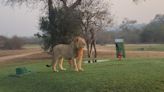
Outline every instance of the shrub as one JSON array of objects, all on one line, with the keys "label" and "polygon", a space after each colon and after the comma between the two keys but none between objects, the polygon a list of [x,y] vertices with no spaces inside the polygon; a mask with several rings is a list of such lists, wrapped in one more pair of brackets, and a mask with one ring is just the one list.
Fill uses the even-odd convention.
[{"label": "shrub", "polygon": [[23,41],[18,37],[16,36],[11,37],[13,38],[7,38],[3,40],[2,38],[3,42],[2,44],[3,44],[1,48],[2,49],[8,49],[12,50],[17,49],[21,49],[23,45]]}]

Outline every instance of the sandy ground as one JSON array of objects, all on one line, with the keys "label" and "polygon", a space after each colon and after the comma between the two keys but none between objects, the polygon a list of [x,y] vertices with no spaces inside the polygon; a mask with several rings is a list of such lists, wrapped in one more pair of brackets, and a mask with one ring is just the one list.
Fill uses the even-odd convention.
[{"label": "sandy ground", "polygon": [[[151,58],[149,59],[154,58],[164,58],[164,52],[154,51],[127,51],[126,54],[126,58]],[[114,59],[116,58],[116,54],[115,50],[98,50],[98,51],[97,55],[98,53],[98,58],[101,59]],[[34,60],[41,59],[50,59],[51,57],[51,56],[44,52],[45,53],[40,53],[24,57],[23,59],[36,59]],[[87,58],[87,54],[85,50],[84,57],[85,58]]]},{"label": "sandy ground", "polygon": [[[15,54],[17,55],[13,54],[6,56],[1,56],[0,58],[0,62],[9,61],[10,61],[14,59],[18,60],[22,59],[20,60],[35,59],[50,59],[51,57],[51,56],[47,54],[47,53],[40,50],[32,50],[27,52],[21,53],[17,53]],[[129,58],[164,58],[164,51],[126,51],[126,57]],[[107,47],[103,46],[97,46],[97,52],[98,52],[97,54],[98,58],[103,59],[115,59],[116,57],[116,53],[114,49],[114,48]],[[85,59],[87,56],[86,50],[84,54]]]},{"label": "sandy ground", "polygon": [[25,53],[14,55],[12,55],[0,57],[0,62],[4,62],[7,61],[19,58],[27,57],[32,55],[42,53],[42,51],[38,51],[34,52],[31,52]]}]

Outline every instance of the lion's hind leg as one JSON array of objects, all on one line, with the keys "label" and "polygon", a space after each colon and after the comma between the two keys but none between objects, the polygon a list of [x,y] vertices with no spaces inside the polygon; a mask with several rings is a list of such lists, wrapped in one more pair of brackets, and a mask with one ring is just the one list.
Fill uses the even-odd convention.
[{"label": "lion's hind leg", "polygon": [[57,58],[53,57],[52,64],[52,69],[54,72],[58,72],[57,68],[58,60]]},{"label": "lion's hind leg", "polygon": [[59,66],[60,70],[66,70],[66,68],[63,68],[63,60],[64,60],[62,56],[60,59],[59,57]]},{"label": "lion's hind leg", "polygon": [[69,58],[68,63],[70,67],[70,68],[75,66],[74,65],[74,64],[72,59],[70,59]]}]

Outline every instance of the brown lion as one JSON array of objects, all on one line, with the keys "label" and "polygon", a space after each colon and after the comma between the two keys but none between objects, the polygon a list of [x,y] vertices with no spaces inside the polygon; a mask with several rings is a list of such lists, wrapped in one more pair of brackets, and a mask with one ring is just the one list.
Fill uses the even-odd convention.
[{"label": "brown lion", "polygon": [[[59,64],[60,71],[61,70],[65,70],[67,69],[63,68],[63,59],[69,60],[70,64],[72,62],[73,64],[72,65],[74,66],[74,70],[77,71],[83,71],[83,68],[81,67],[82,65],[83,49],[84,48],[86,44],[85,40],[81,37],[77,36],[79,37],[75,37],[74,39],[69,45],[63,44],[56,45],[53,49],[53,54],[52,65],[51,63],[52,67],[52,68],[54,72],[58,72],[57,67],[56,69],[58,62]],[[50,65],[46,65],[49,67],[50,67]]]},{"label": "brown lion", "polygon": [[[81,49],[78,49],[76,53],[76,57],[75,57],[78,62],[76,63],[78,63],[77,66],[78,68],[79,66],[79,70],[83,71],[84,69],[82,67],[82,62],[84,50],[84,48],[79,48]],[[68,61],[68,62],[71,67],[74,67],[73,61],[71,60]]]}]

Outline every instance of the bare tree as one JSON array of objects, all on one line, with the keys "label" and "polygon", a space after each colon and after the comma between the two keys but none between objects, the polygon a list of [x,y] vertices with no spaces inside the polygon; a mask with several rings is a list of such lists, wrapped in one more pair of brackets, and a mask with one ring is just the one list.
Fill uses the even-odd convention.
[{"label": "bare tree", "polygon": [[[83,34],[86,40],[87,46],[87,50],[88,58],[93,58],[92,62],[96,62],[97,55],[96,44],[96,32],[102,30],[106,27],[106,25],[111,23],[111,18],[112,20],[111,15],[109,11],[110,3],[111,2],[104,0],[84,0],[80,3],[82,4],[77,8],[82,12],[81,15],[82,24],[81,22],[81,28],[83,32]],[[91,62],[90,60],[87,62]],[[91,55],[95,54],[94,55],[94,56]]]}]

